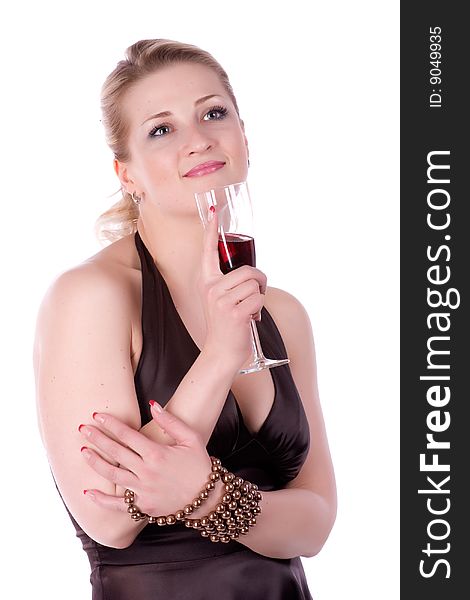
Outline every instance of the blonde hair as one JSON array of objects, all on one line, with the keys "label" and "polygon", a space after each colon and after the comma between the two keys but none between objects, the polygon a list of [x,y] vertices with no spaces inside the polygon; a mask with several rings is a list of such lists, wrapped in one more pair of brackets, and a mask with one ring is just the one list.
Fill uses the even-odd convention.
[{"label": "blonde hair", "polygon": [[[196,46],[166,39],[140,40],[126,50],[125,59],[120,61],[104,82],[101,94],[102,121],[105,131],[106,141],[118,161],[127,162],[130,158],[127,142],[128,134],[128,126],[122,113],[122,100],[127,91],[139,81],[163,67],[176,63],[192,62],[204,65],[214,70],[231,98],[238,115],[239,111],[232,87],[225,71],[212,55]],[[122,198],[98,217],[95,226],[95,232],[99,240],[113,242],[136,231],[139,210],[131,195],[122,190]]]}]

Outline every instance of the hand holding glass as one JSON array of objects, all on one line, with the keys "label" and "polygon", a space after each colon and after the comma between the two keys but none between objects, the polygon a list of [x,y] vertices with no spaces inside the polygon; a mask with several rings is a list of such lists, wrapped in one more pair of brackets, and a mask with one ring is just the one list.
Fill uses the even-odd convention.
[{"label": "hand holding glass", "polygon": [[[219,239],[218,244],[220,267],[221,271],[225,274],[243,265],[256,267],[255,249],[253,231],[253,219],[252,206],[248,187],[246,181],[216,188],[195,194],[197,206],[202,223],[206,228],[208,221],[208,214],[211,207],[216,207],[218,220],[218,227]],[[260,344],[256,323],[252,318],[250,322],[252,335],[253,355],[253,360],[246,368],[242,368],[239,372],[243,374],[255,372],[289,363],[289,359],[269,359],[264,356]]]}]

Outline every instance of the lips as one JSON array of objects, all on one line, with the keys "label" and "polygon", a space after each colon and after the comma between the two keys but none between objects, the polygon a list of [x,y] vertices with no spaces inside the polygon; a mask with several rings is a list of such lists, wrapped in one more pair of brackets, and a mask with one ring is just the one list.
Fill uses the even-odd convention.
[{"label": "lips", "polygon": [[186,177],[192,177],[205,175],[213,172],[221,168],[225,165],[225,162],[217,161],[208,161],[198,165],[194,167],[183,176]]}]

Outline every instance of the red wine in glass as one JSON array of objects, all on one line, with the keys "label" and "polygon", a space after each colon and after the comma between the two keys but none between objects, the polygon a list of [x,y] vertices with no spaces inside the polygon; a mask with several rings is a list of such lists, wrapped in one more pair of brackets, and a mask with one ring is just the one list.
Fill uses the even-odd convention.
[{"label": "red wine in glass", "polygon": [[[218,249],[220,270],[225,275],[238,268],[245,265],[255,267],[256,265],[252,205],[247,181],[215,187],[209,190],[194,193],[200,219],[204,227],[207,227],[211,219],[210,215],[216,212],[218,221]],[[289,358],[268,358],[264,356],[261,346],[256,323],[252,316],[250,323],[253,352],[249,364],[245,364],[239,369],[239,374],[247,374],[270,368],[288,364]]]},{"label": "red wine in glass", "polygon": [[240,234],[228,233],[220,234],[218,243],[220,270],[225,274],[244,265],[256,267],[255,245],[252,237]]}]

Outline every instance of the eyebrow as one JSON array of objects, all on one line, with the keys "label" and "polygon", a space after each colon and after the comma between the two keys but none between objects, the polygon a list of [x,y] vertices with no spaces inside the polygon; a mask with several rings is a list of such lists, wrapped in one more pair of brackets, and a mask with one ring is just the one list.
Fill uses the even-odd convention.
[{"label": "eyebrow", "polygon": [[[164,111],[152,115],[145,119],[145,120],[140,124],[143,125],[148,121],[155,118],[169,117],[173,114],[169,111]],[[198,106],[207,100],[212,98],[218,96],[217,94],[211,94],[202,97],[195,101],[194,106]]]}]

